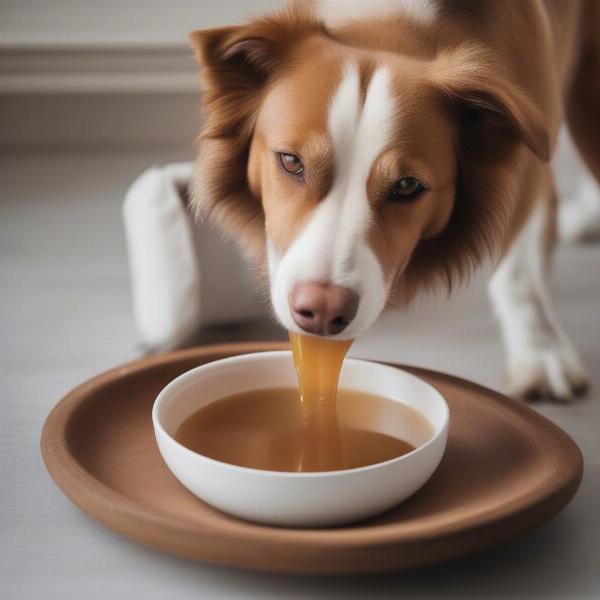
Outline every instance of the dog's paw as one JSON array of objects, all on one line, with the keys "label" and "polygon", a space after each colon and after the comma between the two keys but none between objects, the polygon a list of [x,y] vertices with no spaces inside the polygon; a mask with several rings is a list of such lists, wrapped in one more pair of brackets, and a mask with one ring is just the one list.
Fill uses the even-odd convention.
[{"label": "dog's paw", "polygon": [[591,242],[600,240],[600,202],[591,205],[573,201],[564,203],[559,207],[558,220],[558,232],[560,240],[567,243],[572,243]]},{"label": "dog's paw", "polygon": [[531,347],[510,360],[508,370],[508,391],[512,396],[528,400],[547,398],[568,402],[577,397],[585,394],[589,385],[587,374],[580,358],[573,349],[556,341],[542,347]]}]

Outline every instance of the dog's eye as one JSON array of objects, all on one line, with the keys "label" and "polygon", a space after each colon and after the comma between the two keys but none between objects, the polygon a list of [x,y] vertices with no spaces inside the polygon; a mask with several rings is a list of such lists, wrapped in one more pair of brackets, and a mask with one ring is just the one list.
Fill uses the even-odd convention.
[{"label": "dog's eye", "polygon": [[391,201],[398,202],[408,202],[417,199],[428,188],[417,179],[413,177],[403,177],[394,183],[390,189],[389,198]]},{"label": "dog's eye", "polygon": [[302,176],[304,170],[304,166],[302,162],[299,157],[293,154],[287,153],[279,153],[279,158],[281,165],[285,171],[293,175]]}]

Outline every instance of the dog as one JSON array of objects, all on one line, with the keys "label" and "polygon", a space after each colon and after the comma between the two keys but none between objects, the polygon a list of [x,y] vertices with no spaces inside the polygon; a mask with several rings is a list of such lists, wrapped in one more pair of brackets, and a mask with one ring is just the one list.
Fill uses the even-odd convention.
[{"label": "dog", "polygon": [[191,195],[197,211],[214,219],[267,273],[273,310],[280,323],[288,330],[339,339],[355,338],[367,330],[385,307],[403,308],[422,291],[441,285],[450,291],[486,259],[496,264],[488,289],[506,346],[509,393],[522,397],[544,395],[568,401],[584,391],[588,382],[582,361],[558,321],[548,289],[548,273],[555,237],[558,208],[550,161],[563,119],[596,181],[600,179],[600,3],[595,0],[399,0],[297,2],[279,12],[242,25],[194,32],[190,35],[202,71],[204,120]]}]

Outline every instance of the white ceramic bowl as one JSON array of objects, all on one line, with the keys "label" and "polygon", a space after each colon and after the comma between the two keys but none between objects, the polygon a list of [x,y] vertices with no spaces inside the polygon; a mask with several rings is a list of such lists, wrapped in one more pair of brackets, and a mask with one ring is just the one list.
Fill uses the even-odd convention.
[{"label": "white ceramic bowl", "polygon": [[297,382],[290,351],[275,351],[237,356],[213,362],[191,370],[176,378],[161,391],[154,404],[152,417],[157,443],[167,466],[185,487],[208,504],[243,519],[281,526],[310,527],[329,526],[356,521],[376,515],[400,503],[419,489],[431,476],[440,462],[446,445],[449,416],[447,404],[440,393],[430,385],[413,375],[393,367],[356,359],[346,359],[341,373],[339,386],[383,396],[405,404],[417,410],[431,425],[432,433],[428,439],[415,439],[411,431],[399,431],[400,424],[391,424],[384,419],[376,426],[379,431],[402,438],[416,447],[414,451],[392,460],[360,468],[317,473],[278,472],[254,469],[227,464],[196,453],[178,443],[173,436],[183,421],[200,408],[227,396],[254,389],[297,386]]}]

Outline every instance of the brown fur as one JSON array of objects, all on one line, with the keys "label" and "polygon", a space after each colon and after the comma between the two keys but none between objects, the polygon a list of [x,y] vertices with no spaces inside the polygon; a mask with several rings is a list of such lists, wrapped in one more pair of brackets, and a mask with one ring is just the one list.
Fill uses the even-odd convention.
[{"label": "brown fur", "polygon": [[264,86],[278,69],[289,67],[289,52],[294,45],[309,37],[324,32],[324,26],[301,10],[290,10],[273,17],[262,18],[247,26],[196,32],[190,35],[198,60],[206,68],[202,70],[204,126],[199,138],[198,176],[193,185],[193,195],[198,213],[210,216],[227,232],[233,235],[248,255],[261,263],[264,258],[264,213],[260,199],[251,192],[247,178],[247,164],[250,141]]},{"label": "brown fur", "polygon": [[[310,209],[320,201],[331,184],[332,165],[325,140],[308,154],[321,157],[313,184],[301,192],[290,183],[274,182],[263,159],[270,151],[254,136],[267,93],[284,77],[296,77],[301,98],[289,90],[289,101],[308,103],[306,121],[323,119],[323,110],[310,108],[335,82],[340,64],[351,54],[359,59],[364,88],[376,61],[391,63],[403,79],[396,92],[413,125],[403,124],[403,143],[427,145],[423,153],[442,167],[449,180],[441,182],[430,205],[392,208],[378,201],[386,170],[392,172],[395,158],[380,157],[369,180],[369,194],[375,219],[370,239],[389,279],[397,283],[397,301],[407,301],[419,290],[441,280],[449,290],[456,281],[464,280],[481,261],[507,247],[539,197],[530,182],[541,180],[559,128],[563,95],[569,93],[567,74],[582,52],[569,105],[570,120],[577,140],[593,170],[600,175],[599,132],[589,130],[589,120],[577,118],[599,104],[600,89],[585,87],[582,83],[600,71],[599,43],[585,42],[580,50],[576,42],[581,8],[579,1],[468,2],[442,2],[443,19],[428,28],[403,17],[365,23],[355,23],[330,31],[308,11],[297,6],[247,25],[192,34],[203,71],[205,125],[200,138],[195,200],[198,211],[216,219],[258,262],[264,262],[265,225],[280,250],[288,246],[301,228]],[[453,147],[436,146],[434,127],[452,140]],[[286,205],[271,199],[278,195],[303,199]],[[562,18],[567,24],[568,32],[558,29]],[[277,194],[264,188],[277,185]],[[277,118],[269,111],[263,119]]]}]

